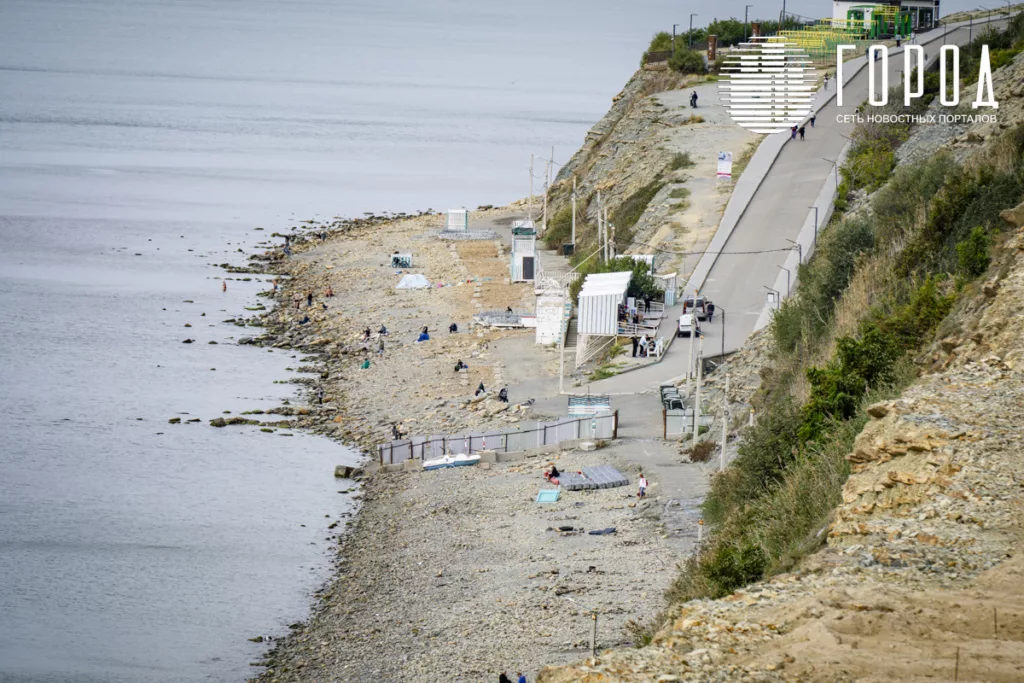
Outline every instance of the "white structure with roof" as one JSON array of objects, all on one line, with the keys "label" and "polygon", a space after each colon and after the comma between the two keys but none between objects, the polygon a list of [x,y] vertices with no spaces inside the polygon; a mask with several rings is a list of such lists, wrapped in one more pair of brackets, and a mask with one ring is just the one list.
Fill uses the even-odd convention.
[{"label": "white structure with roof", "polygon": [[446,231],[453,232],[468,232],[468,210],[464,209],[449,209],[447,217]]},{"label": "white structure with roof", "polygon": [[[512,252],[510,269],[512,282],[531,282],[535,280],[537,264],[536,241],[536,233],[524,228],[520,228],[513,231],[512,242]],[[522,234],[516,234],[517,230]]]},{"label": "white structure with roof", "polygon": [[[576,363],[577,367],[588,361],[613,342],[617,338],[619,306],[626,303],[628,287],[632,278],[632,272],[590,274],[586,277],[578,298],[578,338]],[[603,341],[595,341],[593,337],[604,338]]]}]

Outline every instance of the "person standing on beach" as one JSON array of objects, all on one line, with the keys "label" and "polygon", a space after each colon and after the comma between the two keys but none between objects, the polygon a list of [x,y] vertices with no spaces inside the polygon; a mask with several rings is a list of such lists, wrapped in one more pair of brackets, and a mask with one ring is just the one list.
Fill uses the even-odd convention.
[{"label": "person standing on beach", "polygon": [[641,499],[645,498],[646,493],[646,489],[648,486],[648,482],[644,474],[641,471],[638,483],[638,489],[637,498]]},{"label": "person standing on beach", "polygon": [[377,355],[383,357],[385,345],[383,336],[379,336],[378,340],[378,344]]},{"label": "person standing on beach", "polygon": [[227,289],[226,281],[222,281],[222,291],[226,293]]},{"label": "person standing on beach", "polygon": [[307,307],[312,307],[313,301],[313,294],[311,290],[307,292],[307,296],[306,294],[307,302]]},{"label": "person standing on beach", "polygon": [[318,388],[318,403],[322,406],[325,393],[323,387]]},{"label": "person standing on beach", "polygon": [[296,293],[293,298],[294,305],[296,310],[300,310],[301,306],[301,296],[297,293]]}]

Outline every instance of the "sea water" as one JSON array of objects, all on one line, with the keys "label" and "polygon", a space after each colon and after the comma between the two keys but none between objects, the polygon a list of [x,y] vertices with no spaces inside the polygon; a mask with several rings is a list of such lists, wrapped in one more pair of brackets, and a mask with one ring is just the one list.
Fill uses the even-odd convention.
[{"label": "sea water", "polygon": [[650,34],[673,19],[664,0],[637,8],[618,2],[356,2],[237,0],[3,0],[0,4],[0,681],[240,681],[266,648],[247,638],[282,632],[308,614],[311,592],[326,579],[333,540],[327,526],[353,510],[347,482],[332,478],[335,464],[356,464],[359,454],[323,438],[243,427],[211,428],[211,418],[305,400],[287,380],[302,363],[296,352],[237,346],[238,337],[259,332],[223,323],[258,303],[267,280],[238,280],[213,264],[240,263],[276,230],[285,232],[304,218],[508,202],[530,192],[529,154],[536,154],[533,188],[540,193],[545,156],[564,163],[634,68]]}]

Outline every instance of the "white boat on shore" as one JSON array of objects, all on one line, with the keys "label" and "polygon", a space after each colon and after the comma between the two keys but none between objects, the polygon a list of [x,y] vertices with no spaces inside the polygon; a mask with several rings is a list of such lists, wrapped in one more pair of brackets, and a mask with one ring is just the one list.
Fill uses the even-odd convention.
[{"label": "white boat on shore", "polygon": [[423,461],[424,470],[431,470],[454,467],[473,465],[477,464],[480,460],[480,455],[455,454],[457,455],[446,455],[440,458]]}]

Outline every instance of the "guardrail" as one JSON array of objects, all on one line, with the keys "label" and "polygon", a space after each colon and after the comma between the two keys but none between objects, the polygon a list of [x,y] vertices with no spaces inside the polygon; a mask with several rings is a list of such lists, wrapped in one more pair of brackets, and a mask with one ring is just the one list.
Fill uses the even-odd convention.
[{"label": "guardrail", "polygon": [[618,411],[613,412],[578,418],[564,418],[548,423],[539,423],[534,429],[505,432],[491,432],[450,436],[437,435],[429,437],[417,436],[377,445],[378,461],[381,465],[396,464],[412,459],[427,460],[441,457],[447,454],[470,454],[482,451],[515,452],[582,439],[617,439]]}]

